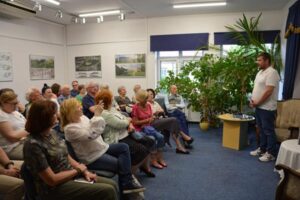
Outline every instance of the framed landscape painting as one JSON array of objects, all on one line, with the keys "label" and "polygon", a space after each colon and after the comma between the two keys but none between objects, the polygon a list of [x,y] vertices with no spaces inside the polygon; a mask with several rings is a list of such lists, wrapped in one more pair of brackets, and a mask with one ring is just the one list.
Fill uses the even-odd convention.
[{"label": "framed landscape painting", "polygon": [[95,56],[85,56],[75,57],[75,77],[78,78],[100,78],[102,77],[101,62],[101,56],[99,55]]},{"label": "framed landscape painting", "polygon": [[52,56],[31,55],[30,55],[30,79],[33,80],[47,80],[54,79],[54,57]]},{"label": "framed landscape painting", "polygon": [[117,55],[116,54],[115,59],[116,77],[145,77],[146,72],[145,67],[145,54],[124,54],[122,55]]},{"label": "framed landscape painting", "polygon": [[0,52],[0,81],[2,82],[9,81],[13,81],[13,70],[12,61],[12,57],[11,53],[5,52]]}]

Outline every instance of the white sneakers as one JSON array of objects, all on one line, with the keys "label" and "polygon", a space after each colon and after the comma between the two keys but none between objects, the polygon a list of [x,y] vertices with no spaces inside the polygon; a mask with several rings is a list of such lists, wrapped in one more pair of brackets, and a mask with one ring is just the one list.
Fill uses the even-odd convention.
[{"label": "white sneakers", "polygon": [[258,148],[255,150],[250,152],[250,155],[253,156],[259,156],[259,160],[262,162],[267,162],[275,160],[275,157],[271,154],[270,154],[267,152],[263,153],[260,148]]},{"label": "white sneakers", "polygon": [[270,154],[268,152],[264,153],[260,158],[259,156],[259,160],[263,162],[267,162],[275,160],[275,157],[271,154]]},{"label": "white sneakers", "polygon": [[250,152],[250,155],[253,156],[261,156],[262,154],[262,152],[259,146],[256,150]]}]

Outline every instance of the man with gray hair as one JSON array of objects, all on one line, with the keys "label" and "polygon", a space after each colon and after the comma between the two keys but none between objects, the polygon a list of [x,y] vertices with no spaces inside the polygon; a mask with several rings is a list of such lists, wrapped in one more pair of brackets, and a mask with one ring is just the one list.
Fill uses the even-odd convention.
[{"label": "man with gray hair", "polygon": [[83,97],[82,101],[83,113],[83,114],[90,119],[94,116],[94,112],[96,107],[95,106],[95,101],[94,99],[96,95],[99,90],[99,84],[96,83],[92,81],[86,85],[87,94]]},{"label": "man with gray hair", "polygon": [[64,85],[61,89],[61,94],[57,99],[59,104],[60,104],[65,100],[71,98],[70,93],[70,86],[68,85]]}]

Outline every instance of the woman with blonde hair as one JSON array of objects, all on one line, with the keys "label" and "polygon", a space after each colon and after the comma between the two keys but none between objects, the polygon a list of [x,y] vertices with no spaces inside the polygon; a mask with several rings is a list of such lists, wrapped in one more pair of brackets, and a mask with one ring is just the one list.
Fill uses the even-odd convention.
[{"label": "woman with blonde hair", "polygon": [[[176,153],[183,154],[189,154],[189,151],[186,150],[181,143],[179,139],[180,133],[180,128],[178,123],[170,118],[171,119],[165,118],[158,118],[157,116],[153,115],[153,112],[150,103],[146,102],[148,101],[148,95],[147,91],[143,90],[139,90],[136,97],[138,101],[138,102],[133,108],[133,122],[136,128],[142,129],[145,126],[149,125],[153,126],[156,130],[161,131],[167,130],[171,133],[173,137],[177,147],[176,149]],[[158,162],[162,165],[164,165],[163,161],[158,158]],[[192,138],[188,137],[187,140],[192,142]]]},{"label": "woman with blonde hair", "polygon": [[101,102],[95,106],[94,116],[90,119],[83,115],[81,104],[76,99],[72,98],[62,102],[60,110],[61,116],[61,125],[65,134],[66,140],[70,142],[74,150],[76,155],[81,162],[87,165],[87,168],[93,170],[102,170],[111,171],[119,174],[119,185],[124,194],[136,192],[140,192],[146,190],[141,186],[136,184],[133,180],[131,172],[131,160],[128,145],[123,143],[109,145],[103,141],[102,136],[101,136],[105,127],[105,122],[101,115],[103,109],[103,105]]},{"label": "woman with blonde hair", "polygon": [[106,126],[104,130],[103,135],[104,141],[110,144],[119,143],[124,143],[128,144],[131,156],[132,162],[132,168],[133,174],[137,170],[138,166],[148,177],[155,177],[155,174],[151,172],[149,164],[149,156],[150,150],[153,146],[154,142],[151,138],[145,137],[140,138],[142,139],[136,139],[131,136],[135,131],[135,130],[131,122],[131,118],[127,118],[115,109],[112,106],[113,99],[113,95],[111,91],[107,90],[102,90],[96,95],[95,102],[97,103],[102,102],[104,109],[101,115],[104,119],[106,123]]},{"label": "woman with blonde hair", "polygon": [[23,144],[22,140],[28,135],[28,132],[24,130],[25,128],[26,119],[20,112],[16,111],[19,103],[17,96],[12,89],[6,89],[0,90],[0,146],[6,153],[10,159],[19,160],[23,160]]},{"label": "woman with blonde hair", "polygon": [[[55,103],[48,100],[34,102],[31,107],[25,127],[30,134],[24,144],[24,164],[30,171],[34,180],[35,191],[36,191],[39,198],[45,200],[61,199],[68,200],[94,199],[109,200],[118,200],[118,188],[116,183],[110,179],[102,177],[98,177],[94,174],[88,171],[86,165],[77,162],[69,156],[64,140],[60,139],[52,128],[57,120],[57,107]],[[92,183],[94,184],[88,184],[85,182]]]}]

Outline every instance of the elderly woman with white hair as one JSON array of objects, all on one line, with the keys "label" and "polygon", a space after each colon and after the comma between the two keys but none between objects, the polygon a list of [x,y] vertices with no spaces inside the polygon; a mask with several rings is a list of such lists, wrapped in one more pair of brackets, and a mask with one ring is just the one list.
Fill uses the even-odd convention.
[{"label": "elderly woman with white hair", "polygon": [[30,108],[33,102],[37,101],[42,99],[43,97],[39,89],[35,87],[32,87],[28,89],[25,95],[25,97],[28,102],[29,103],[25,104],[25,109],[24,114],[26,118],[27,118],[29,111]]}]

